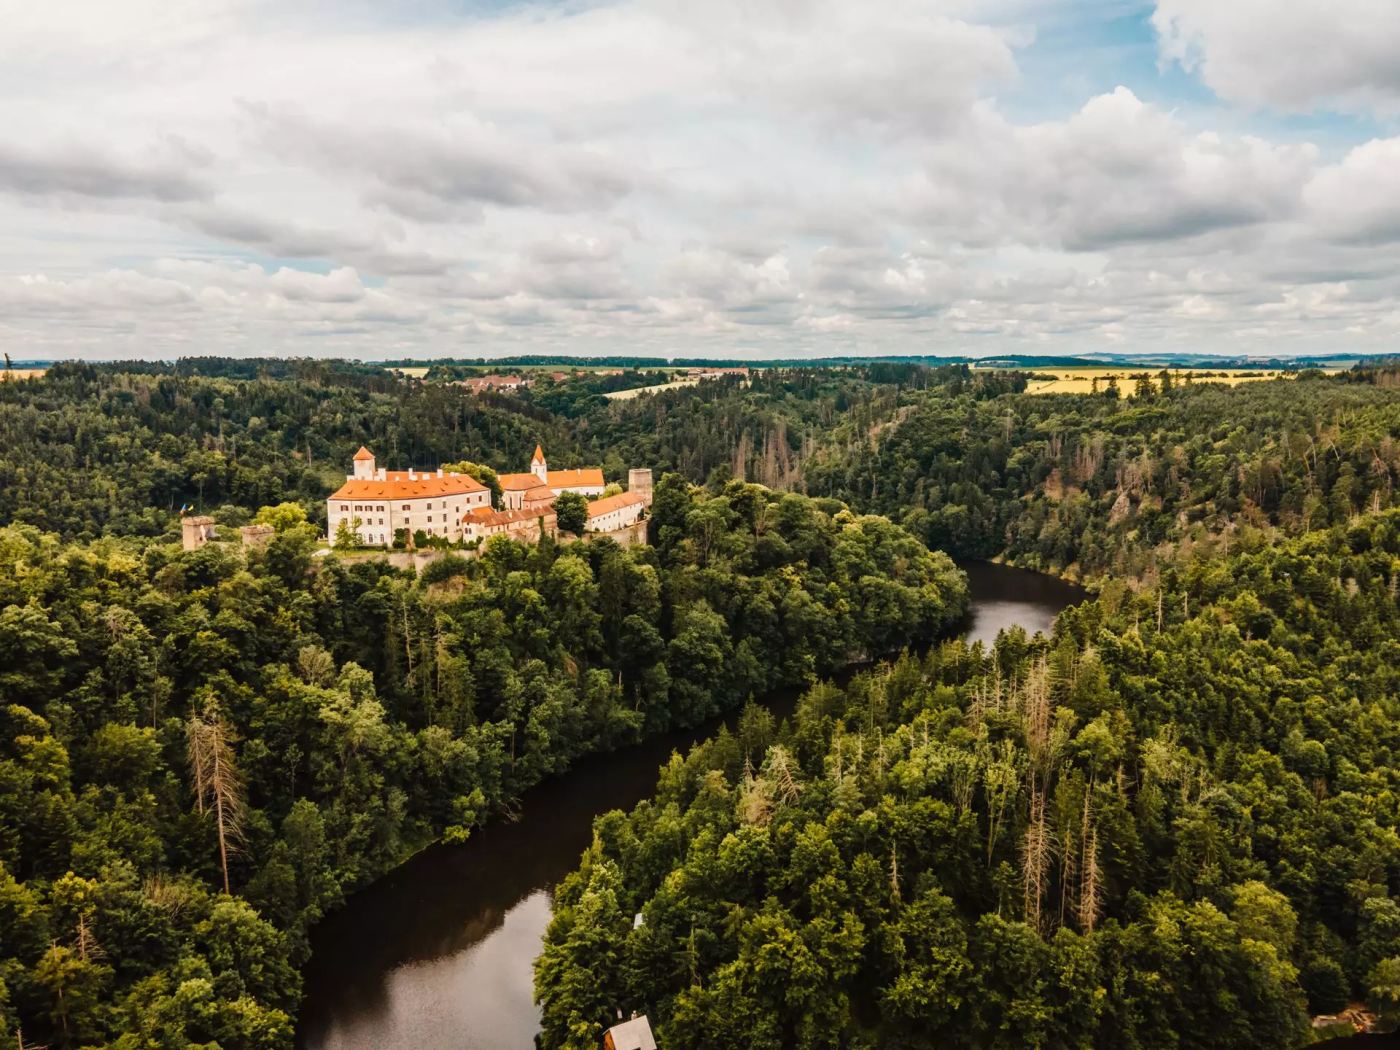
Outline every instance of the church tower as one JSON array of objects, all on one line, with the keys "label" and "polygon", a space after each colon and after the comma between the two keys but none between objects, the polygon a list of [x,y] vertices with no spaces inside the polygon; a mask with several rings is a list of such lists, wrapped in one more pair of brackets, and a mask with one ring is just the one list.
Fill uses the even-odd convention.
[{"label": "church tower", "polygon": [[353,478],[363,480],[373,480],[375,476],[375,456],[363,445],[354,457],[354,471]]},{"label": "church tower", "polygon": [[542,484],[547,484],[548,478],[547,463],[541,446],[537,445],[535,452],[530,465],[530,471],[539,478]]}]

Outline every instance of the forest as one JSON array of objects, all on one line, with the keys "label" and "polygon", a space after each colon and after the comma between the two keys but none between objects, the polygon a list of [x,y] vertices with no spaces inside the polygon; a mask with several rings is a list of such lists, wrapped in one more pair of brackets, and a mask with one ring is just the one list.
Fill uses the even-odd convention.
[{"label": "forest", "polygon": [[[598,821],[594,847],[562,888],[537,979],[546,1047],[591,1047],[619,1008],[651,1013],[665,1045],[835,1046],[1292,1046],[1308,1041],[1308,1015],[1400,998],[1400,871],[1391,783],[1394,747],[1399,375],[1383,366],[1230,387],[1150,376],[1094,395],[1030,395],[1019,372],[894,362],[777,368],[614,402],[601,395],[648,378],[579,376],[507,396],[405,378],[359,362],[199,359],[66,365],[0,387],[0,1045],[127,1049],[291,1048],[309,929],[348,895],[437,839],[452,843],[517,812],[522,792],[583,756],[742,708],[736,728],[663,769],[656,800]],[[363,443],[390,469],[464,462],[518,471],[540,443],[554,466],[602,466],[609,482],[649,465],[658,479],[646,545],[489,542],[478,557],[447,555],[420,575],[318,554],[326,501]],[[955,558],[993,558],[1090,581],[1097,598],[1061,616],[1052,638],[1005,635],[990,650],[949,641],[968,603]],[[261,516],[279,529],[266,549],[179,547],[182,508],[235,527]],[[793,721],[776,726],[757,701],[783,686],[807,690]],[[834,688],[835,671],[904,651],[906,656]]]},{"label": "forest", "polygon": [[480,558],[444,557],[418,577],[380,564],[312,558],[315,530],[284,515],[282,530],[262,552],[214,544],[197,549],[111,538],[68,544],[27,524],[0,528],[0,1000],[6,1038],[59,1047],[290,1047],[309,927],[346,895],[437,838],[462,842],[482,822],[509,814],[524,789],[582,755],[705,718],[744,700],[946,632],[967,605],[963,574],[883,518],[855,516],[841,504],[734,482],[713,495],[669,474],[656,488],[657,545],[624,550],[610,541],[562,546],[491,539]]},{"label": "forest", "polygon": [[540,443],[557,467],[602,466],[609,481],[625,480],[628,467],[644,465],[716,487],[733,478],[840,500],[859,512],[887,515],[934,549],[972,560],[997,556],[1026,567],[1083,578],[1152,576],[1157,545],[1248,523],[1296,535],[1394,505],[1400,472],[1400,402],[1393,384],[1400,375],[1384,362],[1335,377],[1306,371],[1299,378],[1240,385],[1164,383],[1146,372],[1130,387],[1097,395],[1026,395],[1024,373],[879,362],[860,367],[757,369],[749,382],[719,381],[619,402],[601,397],[605,385],[633,383],[627,376],[544,384],[518,395],[471,395],[451,385],[408,382],[350,363],[194,359],[174,364],[59,365],[43,378],[0,385],[0,522],[26,523],[73,541],[109,536],[173,536],[182,505],[239,525],[259,506],[301,501],[313,523],[324,523],[324,496],[339,484],[357,447],[368,443],[389,470],[473,460],[499,472],[520,470]]},{"label": "forest", "polygon": [[1385,1015],[1400,1009],[1400,858],[1396,798],[1400,675],[1400,512],[1389,511],[1276,544],[1247,526],[1228,547],[1180,552],[1150,591],[1115,584],[1059,617],[1052,638],[1005,632],[990,649],[950,642],[857,677],[845,690],[821,683],[805,694],[790,725],[750,705],[736,726],[663,768],[655,798],[596,821],[593,846],[559,890],[545,951],[535,965],[547,1047],[594,1047],[616,1009],[648,1012],[664,1047],[1290,1047],[1311,1041],[1308,1019],[1366,997]]}]

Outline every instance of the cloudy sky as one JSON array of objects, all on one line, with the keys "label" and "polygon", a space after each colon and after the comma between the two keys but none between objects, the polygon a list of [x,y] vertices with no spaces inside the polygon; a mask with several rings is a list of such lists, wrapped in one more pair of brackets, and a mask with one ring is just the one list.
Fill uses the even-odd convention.
[{"label": "cloudy sky", "polygon": [[0,1],[0,346],[17,358],[169,357],[207,353],[389,357],[551,352],[801,356],[841,353],[1384,352],[1400,350],[1400,10],[1397,0],[668,0],[518,4],[487,0],[99,0]]}]

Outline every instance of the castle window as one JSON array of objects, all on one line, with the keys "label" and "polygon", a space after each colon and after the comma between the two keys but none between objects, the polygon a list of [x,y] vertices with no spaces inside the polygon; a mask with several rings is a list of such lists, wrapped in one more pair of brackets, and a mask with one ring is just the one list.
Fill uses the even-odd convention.
[{"label": "castle window", "polygon": [[410,511],[411,508],[410,505],[403,505],[402,508],[403,511],[406,512]]}]

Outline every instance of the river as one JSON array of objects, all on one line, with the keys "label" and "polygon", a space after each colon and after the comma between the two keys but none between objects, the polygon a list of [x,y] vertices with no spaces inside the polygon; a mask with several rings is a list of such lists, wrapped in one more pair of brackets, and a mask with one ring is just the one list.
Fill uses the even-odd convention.
[{"label": "river", "polygon": [[[718,722],[653,739],[622,751],[581,760],[569,773],[530,790],[522,801],[523,816],[517,823],[491,825],[460,847],[431,846],[356,895],[315,929],[299,1029],[305,1050],[531,1050],[539,1014],[532,1001],[534,961],[550,918],[550,889],[574,867],[591,841],[592,818],[614,808],[630,809],[654,791],[658,769],[672,753],[714,733]],[[1052,577],[988,563],[966,564],[972,601],[965,634],[970,641],[994,639],[999,630],[1017,623],[1030,632],[1048,630],[1057,612],[1084,597],[1082,590]],[[770,704],[779,715],[789,712],[795,699],[789,695]]]}]

